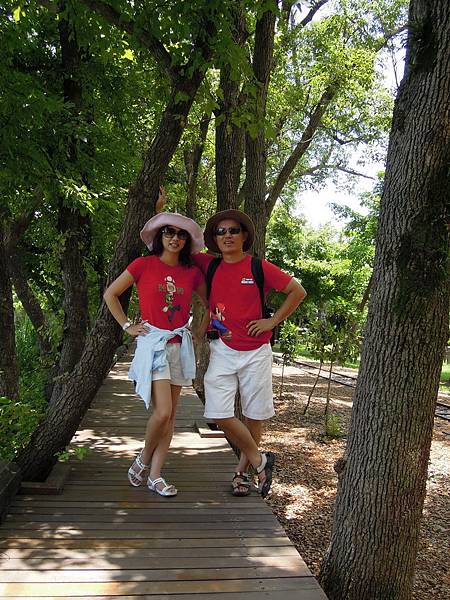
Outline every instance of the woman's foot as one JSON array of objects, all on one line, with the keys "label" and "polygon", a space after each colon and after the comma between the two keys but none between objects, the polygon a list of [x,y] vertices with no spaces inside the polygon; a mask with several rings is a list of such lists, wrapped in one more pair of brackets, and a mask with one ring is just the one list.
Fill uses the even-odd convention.
[{"label": "woman's foot", "polygon": [[174,485],[167,483],[162,476],[152,479],[149,475],[147,483],[149,489],[164,497],[176,496],[178,492]]},{"label": "woman's foot", "polygon": [[260,481],[259,490],[260,493],[263,499],[268,495],[272,482],[273,470],[275,462],[275,454],[271,452],[261,453],[261,462],[256,470]]},{"label": "woman's foot", "polygon": [[128,479],[131,485],[135,487],[141,486],[144,482],[145,476],[145,472],[149,469],[149,465],[144,463],[141,458],[143,450],[137,456],[128,470]]}]

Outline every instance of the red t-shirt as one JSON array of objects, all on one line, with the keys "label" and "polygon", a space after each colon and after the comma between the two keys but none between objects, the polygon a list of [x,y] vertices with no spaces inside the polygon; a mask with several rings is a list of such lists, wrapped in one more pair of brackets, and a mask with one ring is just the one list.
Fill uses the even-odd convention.
[{"label": "red t-shirt", "polygon": [[[136,283],[142,319],[161,329],[172,330],[185,325],[189,321],[192,293],[203,281],[202,273],[197,266],[186,267],[181,265],[171,266],[162,262],[158,256],[153,255],[138,258],[126,267]],[[169,341],[180,341],[180,337],[176,336]]]},{"label": "red t-shirt", "polygon": [[[221,331],[228,330],[232,334],[222,335],[222,341],[231,348],[238,350],[253,350],[269,342],[272,332],[265,332],[256,337],[247,334],[247,325],[250,321],[262,318],[260,297],[258,287],[253,278],[251,267],[251,256],[246,255],[239,263],[227,263],[222,260],[213,276],[209,304],[211,314],[212,324]],[[293,278],[271,262],[263,260],[262,265],[264,276],[264,286],[265,298],[271,289],[282,291]],[[194,261],[201,269],[205,276],[209,264],[213,258],[211,255],[201,253],[194,255]]]}]

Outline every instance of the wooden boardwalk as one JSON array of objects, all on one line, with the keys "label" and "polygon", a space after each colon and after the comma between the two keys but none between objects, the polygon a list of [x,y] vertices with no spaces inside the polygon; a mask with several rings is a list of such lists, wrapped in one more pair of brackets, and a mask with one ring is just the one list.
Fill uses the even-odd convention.
[{"label": "wooden boardwalk", "polygon": [[117,364],[106,379],[74,439],[74,443],[91,448],[88,457],[81,461],[73,460],[70,476],[61,496],[18,495],[0,529],[0,598],[78,598],[143,600],[191,600],[200,593],[202,600],[276,600],[327,600],[324,594],[265,502],[254,492],[247,498],[233,498],[229,491],[235,456],[224,439],[201,438],[193,425],[196,420],[202,420],[202,406],[193,391],[185,393],[180,403],[174,439],[164,473],[168,481],[175,484],[179,491],[175,498],[163,498],[151,492],[145,487],[133,488],[128,485],[125,472],[142,443],[146,414],[143,403],[134,396],[131,382],[127,380],[128,361]]}]

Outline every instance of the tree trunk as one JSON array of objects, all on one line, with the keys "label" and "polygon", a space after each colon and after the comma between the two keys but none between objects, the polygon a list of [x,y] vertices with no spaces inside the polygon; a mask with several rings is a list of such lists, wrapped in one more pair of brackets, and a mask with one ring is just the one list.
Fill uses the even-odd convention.
[{"label": "tree trunk", "polygon": [[195,220],[197,217],[197,190],[199,169],[211,117],[205,114],[200,121],[199,130],[199,138],[194,144],[192,148],[184,152],[184,161],[186,173],[187,185],[186,208],[186,216]]},{"label": "tree trunk", "polygon": [[0,396],[5,396],[14,400],[18,398],[18,370],[16,357],[15,332],[13,302],[12,290],[7,249],[6,235],[4,226],[0,223],[0,321],[1,325],[0,332]]},{"label": "tree trunk", "polygon": [[254,112],[259,128],[255,137],[247,133],[245,142],[246,162],[246,177],[244,185],[245,211],[253,220],[255,227],[255,240],[252,251],[255,256],[264,257],[265,251],[265,237],[268,219],[270,215],[266,209],[266,175],[267,161],[266,138],[263,124],[266,117],[266,103],[272,65],[276,15],[269,9],[261,15],[256,25],[254,54],[253,61],[253,69],[256,85]]},{"label": "tree trunk", "polygon": [[340,474],[331,543],[322,566],[320,580],[330,600],[409,600],[411,596],[421,517],[426,488],[427,470],[441,365],[448,332],[449,285],[448,258],[449,247],[447,225],[449,217],[450,193],[449,167],[450,161],[450,15],[447,0],[411,0],[406,72],[395,104],[378,232],[373,285],[344,468]]},{"label": "tree trunk", "polygon": [[11,278],[16,293],[36,332],[40,353],[45,365],[52,350],[51,341],[48,332],[48,326],[42,309],[28,282],[28,277],[24,270],[19,256],[17,252],[13,251],[9,253],[9,257],[11,268]]},{"label": "tree trunk", "polygon": [[63,307],[64,311],[64,322],[62,344],[58,373],[60,375],[71,372],[81,355],[85,343],[89,312],[88,311],[88,292],[86,276],[84,265],[84,251],[89,243],[90,235],[89,219],[81,215],[79,210],[61,206],[59,213],[59,228],[63,238],[63,243],[60,256],[62,278],[64,289]]},{"label": "tree trunk", "polygon": [[[70,441],[111,365],[115,350],[122,340],[122,331],[103,302],[100,308],[94,326],[88,335],[82,355],[72,372],[62,377],[54,390],[45,421],[35,431],[30,442],[17,458],[26,479],[32,480],[45,478],[55,461],[55,454],[65,448]],[[109,281],[115,279],[133,259],[140,255],[142,248],[139,233],[143,223],[150,218],[159,195],[159,187],[164,177],[171,159],[178,145],[190,108],[203,77],[199,72],[195,72],[192,79],[179,79],[173,89],[171,97],[153,141],[145,156],[142,168],[136,182],[130,189],[123,222],[109,271]]]},{"label": "tree trunk", "polygon": [[[215,111],[216,123],[215,150],[216,170],[217,211],[239,208],[238,192],[244,155],[245,132],[243,127],[237,123],[244,97],[240,90],[242,78],[236,68],[229,64],[225,64],[221,66],[220,81],[219,108]],[[246,17],[241,3],[235,3],[233,15],[233,39],[236,45],[242,48],[245,43],[247,35],[246,29]]]},{"label": "tree trunk", "polygon": [[[63,307],[64,311],[64,324],[61,351],[58,368],[58,375],[71,372],[81,355],[85,342],[88,319],[88,290],[83,258],[90,243],[90,218],[81,214],[79,208],[67,205],[64,199],[60,197],[58,225],[63,240],[60,255],[61,271],[64,289]],[[82,85],[80,77],[81,52],[77,42],[77,34],[73,24],[63,16],[66,7],[63,2],[60,7],[59,32],[62,61],[64,102],[68,106],[73,123],[71,128],[75,131],[81,118],[82,104]],[[73,130],[67,141],[69,163],[77,170],[77,133]]]}]

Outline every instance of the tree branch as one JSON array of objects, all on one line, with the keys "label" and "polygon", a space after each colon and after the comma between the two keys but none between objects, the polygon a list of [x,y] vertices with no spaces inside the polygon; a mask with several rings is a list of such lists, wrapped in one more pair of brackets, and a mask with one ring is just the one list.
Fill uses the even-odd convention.
[{"label": "tree branch", "polygon": [[329,0],[319,0],[318,2],[314,3],[307,15],[300,22],[297,27],[299,29],[304,27],[310,22],[321,7],[329,2]]},{"label": "tree branch", "polygon": [[371,180],[376,181],[377,178],[365,174],[349,168],[337,165],[334,165],[333,168],[348,174],[353,175]]},{"label": "tree branch", "polygon": [[159,40],[149,32],[140,28],[138,29],[133,21],[119,12],[110,5],[100,0],[80,0],[85,6],[105,19],[119,29],[138,39],[143,46],[148,49],[160,66],[164,69],[170,80],[174,80],[178,75],[177,70],[173,68],[170,54]]},{"label": "tree branch", "polygon": [[330,85],[325,91],[322,96],[311,115],[309,122],[302,135],[301,139],[284,165],[279,174],[268,196],[266,208],[268,214],[270,214],[284,186],[298,163],[309,147],[317,130],[320,125],[323,115],[335,96],[338,89],[336,85]]}]

